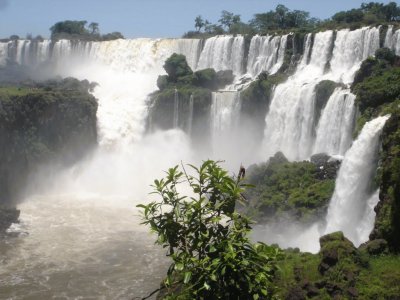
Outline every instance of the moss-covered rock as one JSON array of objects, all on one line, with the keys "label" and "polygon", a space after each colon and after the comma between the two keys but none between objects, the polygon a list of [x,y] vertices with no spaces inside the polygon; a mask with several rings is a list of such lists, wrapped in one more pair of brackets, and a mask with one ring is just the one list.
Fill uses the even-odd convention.
[{"label": "moss-covered rock", "polygon": [[[334,90],[338,85],[337,83],[329,80],[324,80],[320,82],[319,82],[315,88],[315,112],[314,123],[317,124],[320,118],[322,112]],[[315,124],[314,129],[316,126]]]},{"label": "moss-covered rock", "polygon": [[93,86],[86,81],[81,81],[71,78],[61,80],[50,81],[29,86],[6,86],[0,87],[0,142],[1,146],[0,152],[0,203],[9,203],[16,200],[21,190],[25,185],[28,174],[34,171],[38,165],[52,161],[64,164],[70,164],[80,159],[97,144],[96,118],[97,100],[88,92]]},{"label": "moss-covered rock", "polygon": [[[255,218],[261,221],[276,221],[289,215],[298,221],[305,222],[312,222],[320,218],[325,214],[329,200],[333,194],[334,186],[335,176],[328,176],[326,172],[329,168],[330,162],[324,162],[322,166],[309,161],[297,162],[288,162],[282,153],[278,153],[266,163],[252,166],[248,170],[248,182],[256,187],[252,189],[248,189],[246,193],[249,203],[248,213],[253,214]],[[333,162],[332,168],[337,171],[339,166],[337,162]]]},{"label": "moss-covered rock", "polygon": [[320,253],[321,257],[321,261],[318,267],[319,273],[324,274],[334,266],[341,260],[356,255],[356,249],[352,243],[348,239],[344,237],[343,233],[339,231],[320,237],[320,244],[321,248]]}]

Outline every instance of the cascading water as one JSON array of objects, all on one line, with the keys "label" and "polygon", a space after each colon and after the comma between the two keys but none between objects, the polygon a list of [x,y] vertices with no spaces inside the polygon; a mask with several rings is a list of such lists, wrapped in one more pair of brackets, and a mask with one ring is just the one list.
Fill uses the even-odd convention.
[{"label": "cascading water", "polygon": [[398,31],[393,32],[393,25],[389,25],[386,34],[384,43],[384,47],[394,50],[396,55],[400,55],[400,29],[396,30]]},{"label": "cascading water", "polygon": [[194,101],[194,97],[192,93],[189,100],[189,109],[187,125],[187,132],[189,136],[191,136],[193,123],[193,117]]},{"label": "cascading water", "polygon": [[[28,233],[4,246],[2,262],[5,266],[0,271],[0,294],[6,297],[44,299],[58,296],[67,298],[143,296],[158,285],[163,273],[158,270],[165,265],[157,259],[161,254],[153,247],[152,238],[139,230],[134,203],[147,201],[150,181],[163,175],[162,170],[180,162],[195,162],[201,159],[194,155],[187,137],[181,130],[158,131],[144,135],[147,110],[146,96],[155,89],[157,76],[165,73],[161,65],[174,52],[184,54],[193,70],[211,67],[217,70],[231,69],[237,77],[248,71],[254,77],[261,71],[276,72],[284,61],[287,37],[255,37],[251,42],[246,68],[245,46],[244,37],[218,36],[204,41],[193,39],[149,39],[119,40],[103,42],[39,41],[0,42],[0,67],[8,61],[31,65],[47,62],[54,68],[56,74],[98,82],[93,94],[99,100],[98,119],[99,149],[87,160],[46,180],[45,188],[32,190],[42,195],[33,196],[21,204],[21,227],[12,229]],[[337,89],[331,97],[322,113],[317,129],[315,127],[315,87],[321,80],[329,79],[346,84],[350,84],[359,63],[379,47],[379,29],[367,28],[356,31],[339,31],[333,45],[333,31],[306,35],[305,51],[295,73],[284,83],[276,87],[266,120],[263,160],[280,149],[291,159],[303,159],[326,146],[323,151],[343,154],[348,146],[354,112],[353,97],[347,90]],[[213,93],[211,116],[213,153],[207,153],[217,159],[239,162],[245,157],[248,163],[255,163],[254,150],[247,157],[240,137],[252,134],[241,127],[240,94],[237,90]],[[188,103],[187,132],[192,133],[194,101],[192,95]],[[306,232],[306,241],[317,242],[318,232],[315,226]],[[361,225],[357,236],[363,239],[370,223]],[[301,245],[303,236],[298,235],[291,246]],[[397,44],[396,33],[392,35],[392,47]]]},{"label": "cascading water", "polygon": [[316,130],[316,139],[313,151],[313,153],[328,153],[332,155],[344,155],[351,143],[352,139],[351,135],[354,123],[355,115],[355,107],[354,105],[355,95],[350,92],[350,90],[339,88],[337,87],[329,99],[323,111]]},{"label": "cascading water", "polygon": [[232,91],[220,91],[212,93],[211,116],[212,139],[213,151],[213,156],[217,159],[224,159],[224,154],[232,152],[228,150],[235,146],[234,145],[233,137],[235,136],[234,132],[236,128],[240,110],[240,92]]},{"label": "cascading water", "polygon": [[174,106],[173,123],[173,128],[178,128],[179,124],[179,95],[177,90],[175,88],[174,99]]},{"label": "cascading water", "polygon": [[354,78],[355,72],[359,69],[361,62],[370,56],[373,56],[379,47],[379,28],[370,28],[367,27],[351,31],[347,29],[338,31],[335,42],[332,58],[330,62],[330,72],[326,74],[326,78],[335,81],[347,84],[351,84]]},{"label": "cascading water", "polygon": [[274,93],[270,106],[269,112],[266,117],[266,124],[262,157],[264,159],[274,154],[278,151],[282,151],[289,159],[294,160],[306,158],[310,155],[313,139],[312,133],[314,120],[315,94],[314,90],[319,78],[323,73],[328,60],[330,47],[333,35],[332,31],[325,32],[316,34],[314,45],[311,56],[310,63],[304,66],[300,65],[298,71],[284,83],[277,86]]},{"label": "cascading water", "polygon": [[[157,76],[164,73],[162,66],[166,58],[175,52],[182,53],[196,61],[198,54],[192,52],[200,44],[200,40],[160,40],[140,39],[105,42],[82,42],[58,41],[49,52],[48,43],[42,45],[31,58],[48,51],[47,59],[57,74],[98,82],[94,94],[99,101],[98,117],[99,148],[85,161],[50,177],[36,173],[29,194],[38,194],[27,199],[18,206],[21,211],[21,225],[11,229],[26,234],[6,245],[0,244],[2,267],[0,271],[0,294],[6,298],[24,299],[28,297],[35,299],[46,299],[54,297],[76,298],[95,297],[115,298],[143,297],[159,286],[165,264],[159,249],[153,246],[154,239],[146,234],[147,230],[139,225],[135,204],[148,201],[151,181],[164,175],[161,171],[181,161],[194,162],[186,135],[178,129],[144,136],[147,95],[156,88],[155,84]],[[24,51],[20,50],[10,59],[26,64],[31,63],[25,59]]]},{"label": "cascading water", "polygon": [[[295,73],[284,83],[277,86],[274,93],[266,119],[266,125],[262,151],[260,155],[261,161],[281,150],[290,160],[297,160],[306,159],[313,153],[317,151],[335,151],[331,154],[344,153],[349,145],[349,139],[351,127],[349,122],[342,123],[343,119],[350,121],[354,113],[354,107],[351,95],[346,101],[335,101],[332,97],[325,113],[332,112],[330,121],[340,122],[328,125],[323,114],[316,135],[314,135],[315,117],[315,87],[323,80],[330,80],[342,83],[349,84],[353,81],[354,75],[363,60],[374,54],[379,47],[379,28],[369,28],[365,27],[354,31],[346,30],[341,30],[337,32],[335,41],[333,41],[333,31],[328,31],[315,34],[314,42],[311,48],[311,35],[306,35],[305,51]],[[323,135],[330,136],[336,138],[323,146]],[[343,136],[339,137],[339,133],[335,130],[341,128]],[[338,138],[344,143],[338,144]],[[344,113],[344,119],[339,115]],[[337,147],[332,145],[337,143]]]},{"label": "cascading water", "polygon": [[252,37],[250,44],[249,54],[247,66],[247,73],[251,75],[252,77],[256,77],[261,72],[265,71],[271,74],[276,73],[283,64],[287,41],[287,35],[281,36],[257,36]]},{"label": "cascading water", "polygon": [[198,64],[196,69],[201,70],[199,69],[213,68],[217,71],[224,70],[232,70],[235,76],[240,76],[243,72],[244,58],[244,52],[245,48],[243,36],[231,37],[233,36],[216,36],[206,40],[204,48],[200,56]]},{"label": "cascading water", "polygon": [[[328,233],[340,230],[357,246],[366,241],[365,236],[365,227],[372,229],[373,223],[365,225],[361,222],[366,221],[366,216],[370,216],[372,209],[367,200],[371,197],[370,184],[376,170],[376,166],[377,162],[376,158],[379,145],[380,134],[389,116],[383,116],[366,123],[359,136],[351,147],[347,152],[341,165],[336,182],[335,191],[329,206],[326,221],[327,223],[325,233]],[[372,199],[369,203],[375,203]],[[368,218],[370,222],[372,218]]]}]

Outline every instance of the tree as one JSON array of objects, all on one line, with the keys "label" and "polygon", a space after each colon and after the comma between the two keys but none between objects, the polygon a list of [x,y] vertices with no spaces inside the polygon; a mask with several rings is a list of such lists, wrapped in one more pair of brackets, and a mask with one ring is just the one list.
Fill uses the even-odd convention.
[{"label": "tree", "polygon": [[237,23],[240,22],[240,15],[235,15],[232,13],[225,10],[224,9],[221,13],[221,17],[218,21],[221,25],[223,27],[227,27],[225,28],[229,31],[232,25]]},{"label": "tree", "polygon": [[99,34],[100,33],[99,28],[99,24],[95,22],[91,22],[88,26],[88,27],[90,30],[90,34],[95,35]]},{"label": "tree", "polygon": [[278,4],[275,10],[277,21],[279,28],[287,28],[286,18],[289,11],[289,9],[285,6],[281,4]]},{"label": "tree", "polygon": [[168,80],[171,82],[176,82],[179,77],[181,77],[192,74],[193,73],[186,60],[186,57],[183,55],[174,53],[166,60],[164,65],[163,66],[169,77]]},{"label": "tree", "polygon": [[72,35],[74,34],[79,35],[83,35],[88,33],[88,31],[85,27],[87,23],[87,21],[77,21],[65,20],[67,21],[58,22],[55,24],[50,28],[51,34],[51,39],[55,38],[58,34],[68,34]]},{"label": "tree", "polygon": [[205,25],[205,23],[201,16],[200,15],[196,17],[195,20],[195,27],[198,32],[202,31],[201,30]]},{"label": "tree", "polygon": [[[271,283],[276,268],[275,261],[281,254],[279,249],[260,243],[252,244],[249,240],[250,220],[235,211],[235,203],[241,200],[245,185],[240,181],[233,178],[214,161],[207,160],[198,168],[190,166],[193,176],[188,174],[182,165],[183,171],[176,167],[169,169],[165,178],[154,181],[154,193],[160,197],[160,201],[154,201],[147,205],[139,205],[143,210],[144,224],[149,225],[158,236],[157,243],[168,249],[168,255],[173,261],[168,271],[165,285],[168,295],[172,297],[184,296],[188,299],[271,299],[273,293]],[[191,197],[179,194],[178,189],[182,186],[188,187],[191,191]]]}]

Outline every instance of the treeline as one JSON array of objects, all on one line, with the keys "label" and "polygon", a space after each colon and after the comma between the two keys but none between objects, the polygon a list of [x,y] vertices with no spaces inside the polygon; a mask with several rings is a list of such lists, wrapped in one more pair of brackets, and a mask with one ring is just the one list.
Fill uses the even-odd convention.
[{"label": "treeline", "polygon": [[[99,24],[95,22],[88,23],[86,20],[78,21],[66,20],[55,23],[50,29],[51,35],[51,39],[56,41],[62,39],[71,39],[95,41],[103,41],[119,39],[124,39],[124,36],[119,32],[114,32],[105,34],[101,34],[100,31]],[[35,41],[42,41],[45,39],[40,35],[35,36],[34,38],[32,34],[28,33],[24,39]],[[0,39],[0,41],[9,41],[21,39],[19,35],[12,35],[8,38],[4,39]]]},{"label": "treeline", "polygon": [[119,32],[115,32],[104,34],[100,34],[99,24],[95,22],[88,23],[87,21],[77,21],[65,20],[67,21],[62,21],[55,24],[50,28],[52,40],[64,39],[97,40],[102,41],[107,40],[122,39],[125,37]]},{"label": "treeline", "polygon": [[183,37],[203,37],[222,34],[265,34],[272,31],[278,32],[282,31],[295,30],[311,31],[315,30],[334,29],[344,27],[356,28],[369,25],[389,23],[400,21],[400,7],[394,1],[387,4],[376,2],[364,3],[358,8],[345,11],[341,11],[335,14],[329,19],[323,20],[317,18],[311,17],[309,12],[300,10],[292,10],[281,4],[274,9],[264,13],[259,13],[254,15],[253,19],[246,23],[241,21],[241,16],[224,10],[221,12],[221,16],[216,24],[211,23],[200,15],[196,17],[194,26],[196,30],[185,33]]}]

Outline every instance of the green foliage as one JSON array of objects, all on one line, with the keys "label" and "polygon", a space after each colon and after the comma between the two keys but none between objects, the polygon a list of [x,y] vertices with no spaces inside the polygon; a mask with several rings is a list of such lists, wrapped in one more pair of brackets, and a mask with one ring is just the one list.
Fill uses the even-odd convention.
[{"label": "green foliage", "polygon": [[205,22],[200,15],[196,17],[195,20],[195,27],[198,32],[200,32],[203,27],[205,26]]},{"label": "green foliage", "polygon": [[50,29],[51,33],[51,40],[66,39],[73,39],[96,40],[110,40],[124,38],[120,32],[114,32],[103,35],[100,34],[99,24],[95,22],[91,22],[86,28],[88,22],[83,20],[84,21],[77,21],[67,20],[55,23]]},{"label": "green foliage", "polygon": [[232,26],[232,25],[237,24],[240,22],[240,15],[235,15],[232,13],[225,10],[224,9],[221,13],[221,18],[217,21],[222,25],[220,26],[225,27],[228,31],[229,32]]},{"label": "green foliage", "polygon": [[214,69],[210,68],[202,70],[200,70],[195,72],[194,75],[194,81],[195,85],[207,88],[214,89],[216,88],[217,83],[216,78],[217,80],[217,74]]},{"label": "green foliage", "polygon": [[[177,166],[168,170],[166,178],[154,181],[154,191],[161,199],[146,205],[139,205],[143,210],[144,224],[148,225],[158,235],[157,243],[168,249],[168,255],[174,261],[169,269],[165,283],[169,296],[185,295],[189,299],[270,299],[272,295],[271,281],[276,270],[275,263],[276,259],[280,257],[279,249],[260,243],[252,244],[249,240],[248,235],[251,228],[249,219],[235,212],[235,203],[241,200],[245,185],[241,182],[233,178],[214,161],[206,161],[198,168],[190,166],[195,175],[189,175],[184,168],[182,172]],[[178,188],[183,185],[190,188],[192,196],[185,196],[178,193]],[[172,288],[177,284],[183,287],[178,291]]]},{"label": "green foliage", "polygon": [[357,121],[357,133],[366,122],[380,115],[390,114],[391,118],[386,123],[382,135],[382,149],[380,155],[380,166],[378,170],[376,180],[380,187],[380,201],[376,208],[376,216],[374,228],[370,236],[371,239],[385,239],[388,243],[390,251],[400,251],[400,243],[398,237],[400,233],[400,222],[398,216],[400,212],[400,146],[400,129],[399,125],[400,111],[400,68],[398,65],[399,57],[394,56],[394,53],[388,49],[381,49],[376,53],[376,57],[367,59],[362,65],[356,76],[352,89],[357,96],[356,101],[358,104],[361,113]]},{"label": "green foliage", "polygon": [[168,75],[168,80],[171,82],[177,82],[178,78],[178,77],[182,77],[187,75],[191,75],[193,73],[188,64],[184,55],[174,53],[166,60],[164,66],[163,66]]},{"label": "green foliage", "polygon": [[[295,217],[295,219],[305,222],[312,222],[325,214],[329,200],[333,194],[334,186],[334,178],[326,178],[321,172],[326,172],[313,163],[309,162],[288,162],[284,156],[277,154],[267,163],[254,166],[248,170],[248,182],[256,187],[248,191],[246,195],[251,206],[250,212],[256,212],[256,217],[262,220],[274,220],[289,214]],[[328,163],[325,168],[328,168]]]},{"label": "green foliage", "polygon": [[400,285],[398,284],[400,281],[400,256],[389,255],[387,256],[371,257],[369,261],[369,267],[361,270],[360,274],[357,281],[356,286],[359,292],[360,299],[396,299],[400,294]]},{"label": "green foliage", "polygon": [[332,20],[337,23],[345,23],[349,24],[354,23],[359,23],[368,25],[387,22],[400,21],[400,9],[395,2],[391,2],[385,5],[386,4],[375,2],[370,2],[368,3],[363,3],[360,8],[356,9],[352,9],[347,11],[343,11],[339,12],[332,16]]},{"label": "green foliage", "polygon": [[74,34],[79,35],[83,35],[88,33],[88,31],[85,27],[87,23],[87,21],[77,21],[65,20],[67,21],[62,21],[55,24],[50,28],[51,34],[52,39],[57,35],[61,33],[71,34],[72,35]]},{"label": "green foliage", "polygon": [[282,29],[295,28],[300,28],[308,26],[314,26],[315,22],[315,19],[311,19],[308,12],[299,10],[294,10],[292,11],[283,5],[278,5],[273,12],[272,10],[265,13],[255,14],[253,19],[250,21],[250,25],[259,33],[266,33],[270,30]]}]

